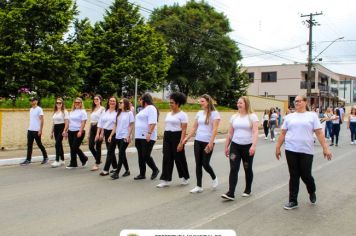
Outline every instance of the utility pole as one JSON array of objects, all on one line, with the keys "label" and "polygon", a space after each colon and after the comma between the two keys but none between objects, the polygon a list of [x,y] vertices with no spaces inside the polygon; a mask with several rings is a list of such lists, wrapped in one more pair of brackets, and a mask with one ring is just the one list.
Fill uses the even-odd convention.
[{"label": "utility pole", "polygon": [[311,103],[311,79],[312,57],[312,32],[313,26],[320,25],[312,18],[315,16],[324,14],[321,12],[319,13],[311,13],[307,15],[301,15],[301,17],[309,17],[309,20],[306,20],[306,21],[308,25],[309,31],[308,54],[308,61],[307,65],[308,69],[307,79],[306,83],[307,87],[307,94],[308,104],[310,107]]}]

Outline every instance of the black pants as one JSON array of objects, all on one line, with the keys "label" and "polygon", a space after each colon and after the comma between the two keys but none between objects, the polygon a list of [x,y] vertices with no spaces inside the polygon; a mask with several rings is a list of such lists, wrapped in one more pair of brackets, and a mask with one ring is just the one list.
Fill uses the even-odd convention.
[{"label": "black pants", "polygon": [[268,121],[269,120],[264,120],[263,125],[265,137],[267,137],[269,132]]},{"label": "black pants", "polygon": [[356,122],[350,122],[350,128],[351,136],[351,140],[352,142],[356,141]]},{"label": "black pants", "polygon": [[55,143],[56,159],[57,163],[60,159],[63,161],[64,161],[64,154],[62,140],[63,142],[63,133],[65,125],[64,123],[62,124],[55,124],[53,128]]},{"label": "black pants", "polygon": [[246,184],[245,188],[244,193],[250,194],[251,193],[251,189],[253,178],[253,172],[252,168],[254,155],[250,156],[249,154],[249,150],[252,144],[242,145],[232,142],[230,148],[230,163],[229,186],[229,192],[233,197],[238,180],[238,173],[240,168],[240,164],[242,160],[244,170],[245,172],[245,178]]},{"label": "black pants", "polygon": [[297,203],[298,194],[299,190],[300,177],[306,186],[309,194],[314,193],[316,190],[314,179],[312,176],[312,171],[313,155],[309,154],[293,152],[287,150],[285,151],[290,175],[289,186],[289,202],[293,202]]},{"label": "black pants", "polygon": [[204,142],[195,140],[194,145],[194,152],[196,164],[196,172],[197,182],[197,186],[202,187],[202,178],[203,174],[202,169],[204,168],[210,175],[213,180],[217,177],[216,176],[211,166],[210,165],[210,160],[212,155],[213,149],[210,153],[206,153],[204,150],[207,145],[208,145],[208,142]]},{"label": "black pants", "polygon": [[174,165],[174,161],[177,168],[179,178],[183,178],[188,179],[190,178],[184,148],[181,152],[177,152],[177,148],[180,141],[182,132],[180,131],[177,132],[165,131],[163,141],[163,155],[162,170],[162,174],[160,178],[161,180],[170,181],[172,180],[172,174]]},{"label": "black pants", "polygon": [[145,176],[146,172],[146,163],[152,170],[153,171],[157,171],[158,169],[151,155],[152,150],[155,143],[155,141],[154,140],[150,140],[148,143],[145,139],[135,139],[135,145],[137,149],[138,154],[138,158],[140,173],[141,176]]},{"label": "black pants", "polygon": [[340,124],[333,124],[332,127],[332,143],[334,143],[334,139],[336,139],[336,144],[338,144],[339,138],[340,128]]},{"label": "black pants", "polygon": [[99,140],[95,141],[95,137],[97,132],[97,124],[92,124],[90,127],[89,145],[89,150],[90,150],[92,154],[95,159],[97,165],[99,165],[101,162],[101,150],[102,140]]},{"label": "black pants", "polygon": [[44,158],[48,158],[47,153],[44,146],[43,145],[41,141],[41,136],[38,136],[38,131],[32,131],[28,130],[27,135],[27,160],[31,161],[33,148],[33,143],[35,139],[36,143],[40,149],[42,153],[43,157]]},{"label": "black pants", "polygon": [[[118,160],[117,168],[116,172],[119,174],[121,170],[123,164],[126,171],[129,171],[129,168],[127,159],[126,154],[126,150],[129,144],[129,143],[124,140],[126,139],[114,139],[112,140],[114,147],[117,145],[118,149],[119,149]],[[113,153],[115,150],[115,148],[112,149]],[[113,155],[115,155],[114,153]]]},{"label": "black pants", "polygon": [[108,139],[112,131],[113,130],[110,130],[104,129],[104,137],[107,150],[107,156],[103,170],[105,171],[109,171],[110,167],[111,164],[112,166],[112,168],[116,170],[117,168],[117,162],[115,154],[115,142],[113,142],[115,138],[112,138],[112,142],[108,142]]},{"label": "black pants", "polygon": [[80,146],[85,136],[85,131],[83,130],[81,137],[79,137],[78,139],[77,134],[79,131],[68,131],[68,140],[70,147],[70,156],[71,154],[70,166],[75,167],[77,167],[78,166],[77,161],[77,155],[78,155],[81,162],[83,165],[88,159],[80,148]]}]

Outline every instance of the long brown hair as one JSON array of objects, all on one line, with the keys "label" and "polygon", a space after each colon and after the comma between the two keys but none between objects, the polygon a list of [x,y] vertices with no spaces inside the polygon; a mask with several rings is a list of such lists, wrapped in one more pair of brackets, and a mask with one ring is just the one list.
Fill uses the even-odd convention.
[{"label": "long brown hair", "polygon": [[94,101],[95,97],[97,97],[100,101],[100,107],[102,104],[102,100],[103,100],[101,95],[97,94],[93,97],[92,106],[92,110],[93,112],[96,107],[96,105]]},{"label": "long brown hair", "polygon": [[130,102],[127,98],[123,98],[122,100],[123,102],[123,106],[124,104],[123,110],[119,109],[118,108],[117,117],[120,117],[118,116],[122,113],[120,112],[124,112],[131,111],[130,106]]},{"label": "long brown hair", "polygon": [[57,106],[56,105],[57,101],[60,101],[62,103],[61,110],[64,115],[65,107],[64,100],[60,97],[59,96],[56,100],[54,107],[54,113],[58,112],[57,111]]},{"label": "long brown hair", "polygon": [[253,113],[251,106],[251,104],[249,98],[247,96],[243,96],[239,98],[242,99],[244,101],[245,105],[245,109],[247,114],[249,115]]},{"label": "long brown hair", "polygon": [[200,97],[203,98],[207,101],[208,105],[207,107],[208,109],[206,116],[205,124],[209,124],[209,122],[211,115],[212,111],[215,111],[216,110],[214,104],[213,105],[213,100],[210,95],[206,94],[204,94]]},{"label": "long brown hair", "polygon": [[109,110],[110,106],[110,105],[109,102],[110,104],[110,99],[114,98],[116,102],[115,111],[118,111],[118,99],[114,96],[110,96],[107,101],[106,107],[105,111]]}]

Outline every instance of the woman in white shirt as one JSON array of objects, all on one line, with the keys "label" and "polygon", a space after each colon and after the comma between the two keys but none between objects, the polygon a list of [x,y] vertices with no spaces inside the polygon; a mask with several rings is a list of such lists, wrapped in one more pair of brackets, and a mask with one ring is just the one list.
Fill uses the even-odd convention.
[{"label": "woman in white shirt", "polygon": [[70,147],[70,153],[71,157],[70,164],[65,168],[69,169],[78,168],[77,159],[77,155],[78,155],[82,164],[82,168],[86,166],[88,161],[88,157],[84,154],[80,147],[85,136],[85,132],[84,128],[87,120],[87,114],[84,108],[83,102],[81,98],[77,97],[74,101],[72,106],[72,110],[69,114],[68,136],[68,140]]},{"label": "woman in white shirt", "polygon": [[95,159],[95,163],[92,168],[93,169],[90,170],[95,171],[99,170],[99,166],[101,163],[101,152],[102,140],[95,140],[96,135],[97,131],[97,125],[100,118],[100,117],[105,110],[105,109],[102,105],[102,97],[99,95],[95,95],[93,99],[92,106],[92,110],[90,116],[90,127],[89,131],[88,140],[89,149]]},{"label": "woman in white shirt", "polygon": [[120,171],[123,164],[126,172],[121,176],[125,177],[130,175],[130,172],[126,155],[126,150],[131,141],[132,132],[133,132],[134,121],[135,121],[133,113],[130,108],[130,103],[128,99],[124,98],[119,101],[119,109],[117,115],[115,124],[108,140],[113,146],[110,150],[112,153],[109,155],[115,155],[115,148],[117,144],[119,150],[117,170],[111,175],[111,179],[118,179]]},{"label": "woman in white shirt", "polygon": [[147,93],[142,95],[140,101],[140,105],[143,109],[136,115],[135,130],[135,145],[137,149],[138,155],[139,167],[140,171],[139,175],[134,178],[136,180],[141,180],[146,178],[146,163],[152,170],[151,180],[155,179],[158,175],[159,171],[151,155],[152,150],[155,143],[157,139],[157,126],[159,113],[157,108],[154,106],[152,96]]},{"label": "woman in white shirt", "polygon": [[199,193],[203,191],[202,184],[202,170],[203,168],[208,172],[212,179],[212,187],[215,189],[218,185],[218,179],[210,165],[210,161],[212,154],[214,146],[215,138],[217,133],[218,127],[220,120],[220,114],[216,110],[213,104],[213,99],[208,95],[204,93],[199,100],[201,106],[203,110],[198,112],[195,118],[191,133],[184,139],[184,144],[196,133],[194,145],[194,152],[196,164],[196,168],[197,186],[190,191],[192,193]]},{"label": "woman in white shirt", "polygon": [[298,207],[298,201],[297,201],[299,189],[299,185],[300,177],[306,185],[309,195],[310,201],[313,205],[316,201],[316,195],[315,193],[316,189],[314,179],[312,175],[312,167],[314,151],[314,140],[313,133],[315,133],[323,149],[324,157],[330,160],[332,155],[326,143],[325,139],[318,116],[313,112],[307,111],[307,98],[304,96],[297,96],[294,102],[295,104],[296,112],[292,113],[285,117],[285,120],[282,126],[282,130],[276,145],[276,152],[275,154],[278,161],[281,156],[280,148],[285,140],[285,152],[290,176],[289,183],[289,202],[284,207],[284,209],[289,210]]},{"label": "woman in white shirt", "polygon": [[351,135],[351,145],[356,144],[356,108],[352,106],[351,111],[349,116],[347,128],[350,129]]},{"label": "woman in white shirt", "polygon": [[170,95],[170,105],[171,111],[166,115],[165,122],[165,129],[163,141],[163,152],[162,173],[160,179],[161,183],[156,186],[160,188],[169,186],[172,180],[172,174],[175,161],[179,178],[183,179],[182,180],[182,185],[187,185],[189,182],[189,177],[190,179],[185,153],[183,141],[186,135],[187,124],[188,122],[188,117],[186,113],[180,110],[180,106],[186,104],[186,97],[183,93],[175,92]]},{"label": "woman in white shirt", "polygon": [[340,123],[341,119],[340,110],[337,108],[336,108],[332,117],[330,118],[332,122],[332,127],[331,142],[330,146],[332,146],[334,145],[334,141],[336,141],[335,144],[335,146],[338,146],[339,137],[340,129]]},{"label": "woman in white shirt", "polygon": [[242,195],[244,197],[250,197],[253,178],[253,173],[252,166],[258,138],[258,118],[252,111],[249,99],[244,96],[239,98],[237,104],[238,110],[238,114],[233,115],[230,120],[230,125],[227,136],[225,146],[225,154],[230,160],[229,189],[227,193],[222,195],[221,197],[228,200],[234,200],[235,196],[234,194],[238,179],[238,173],[240,168],[240,164],[242,161],[245,174],[245,178],[246,182],[245,189]]},{"label": "woman in white shirt", "polygon": [[104,167],[101,173],[100,174],[101,176],[105,176],[109,175],[110,164],[111,166],[112,164],[113,170],[111,171],[116,171],[117,167],[117,163],[115,155],[116,154],[110,150],[115,149],[115,145],[113,145],[109,142],[109,138],[112,131],[115,125],[116,121],[118,106],[117,98],[113,96],[109,98],[107,103],[105,112],[101,115],[97,125],[98,127],[97,133],[95,138],[96,142],[98,140],[104,140],[105,138],[105,142],[107,150],[107,156]]},{"label": "woman in white shirt", "polygon": [[65,106],[64,102],[62,98],[56,98],[56,103],[54,107],[54,113],[52,119],[53,119],[53,123],[51,135],[51,139],[55,139],[55,144],[56,158],[54,162],[50,165],[54,168],[58,167],[65,164],[63,147],[62,140],[63,142],[63,137],[67,137],[67,133],[64,131],[68,129],[68,122],[69,116],[68,112],[65,108]]},{"label": "woman in white shirt", "polygon": [[271,137],[270,139],[273,143],[275,140],[275,133],[274,131],[277,126],[278,128],[278,114],[275,109],[276,108],[272,108],[270,109],[269,118],[269,124]]},{"label": "woman in white shirt", "polygon": [[268,125],[269,121],[269,111],[267,108],[264,112],[262,119],[262,125],[264,130],[265,138],[263,139],[267,140],[268,139],[269,129]]}]

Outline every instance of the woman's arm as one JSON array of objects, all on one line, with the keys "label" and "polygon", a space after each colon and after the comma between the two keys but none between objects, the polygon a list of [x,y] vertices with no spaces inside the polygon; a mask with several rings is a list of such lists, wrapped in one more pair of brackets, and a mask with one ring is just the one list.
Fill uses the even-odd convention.
[{"label": "woman's arm", "polygon": [[251,156],[255,154],[256,146],[257,146],[258,136],[258,121],[257,121],[253,123],[252,130],[252,144],[249,151],[249,155]]},{"label": "woman's arm", "polygon": [[279,160],[281,156],[281,152],[280,150],[281,146],[284,142],[285,140],[285,136],[287,132],[287,130],[286,129],[282,129],[281,133],[276,144],[275,157],[276,155],[277,160]]},{"label": "woman's arm", "polygon": [[322,129],[319,129],[315,130],[315,133],[317,137],[319,142],[323,148],[324,159],[325,157],[327,160],[331,160],[332,156],[332,154],[328,146],[327,145],[324,134],[322,131]]},{"label": "woman's arm", "polygon": [[225,145],[225,156],[228,157],[229,157],[229,149],[233,135],[234,131],[232,124],[230,124],[226,138]]},{"label": "woman's arm", "polygon": [[184,138],[183,143],[183,144],[187,144],[186,143],[196,132],[198,127],[198,123],[196,119],[195,121],[192,128],[191,132],[187,135],[188,136]]}]

